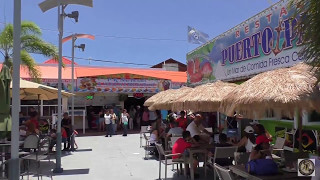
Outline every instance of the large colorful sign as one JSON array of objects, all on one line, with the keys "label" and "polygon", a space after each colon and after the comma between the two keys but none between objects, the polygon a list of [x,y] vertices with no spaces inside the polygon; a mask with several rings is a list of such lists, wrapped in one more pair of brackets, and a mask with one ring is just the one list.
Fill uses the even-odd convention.
[{"label": "large colorful sign", "polygon": [[199,84],[216,80],[233,80],[246,77],[266,71],[282,67],[288,67],[304,60],[298,53],[301,48],[302,41],[301,34],[298,34],[295,29],[298,23],[297,18],[293,18],[294,11],[289,7],[287,1],[280,1],[280,2],[221,35],[204,45],[187,54],[188,76],[188,82],[194,84]]},{"label": "large colorful sign", "polygon": [[102,92],[123,93],[156,93],[160,91],[166,90],[170,88],[171,81],[169,80],[157,80],[135,79],[112,79],[108,78],[104,79],[98,78],[100,79],[94,78],[78,78],[77,83],[77,91],[80,92]]}]

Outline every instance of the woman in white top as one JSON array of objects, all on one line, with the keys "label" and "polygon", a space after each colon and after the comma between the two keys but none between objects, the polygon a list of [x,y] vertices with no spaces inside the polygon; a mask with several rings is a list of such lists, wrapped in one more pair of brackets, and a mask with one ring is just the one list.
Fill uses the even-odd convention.
[{"label": "woman in white top", "polygon": [[127,132],[128,124],[130,116],[127,112],[127,110],[125,109],[123,109],[123,113],[121,115],[120,125],[122,122],[123,128],[123,136],[127,136]]},{"label": "woman in white top", "polygon": [[241,147],[245,147],[246,151],[247,152],[251,152],[254,145],[255,139],[254,134],[254,130],[251,126],[247,126],[244,130],[244,132],[245,132],[243,137],[240,141],[240,142],[236,144],[236,146]]},{"label": "woman in white top", "polygon": [[112,122],[111,118],[112,120],[112,115],[111,115],[109,110],[106,110],[106,114],[105,112],[104,117],[106,128],[106,136],[104,137],[108,137],[110,134],[110,137],[112,137],[113,131]]}]

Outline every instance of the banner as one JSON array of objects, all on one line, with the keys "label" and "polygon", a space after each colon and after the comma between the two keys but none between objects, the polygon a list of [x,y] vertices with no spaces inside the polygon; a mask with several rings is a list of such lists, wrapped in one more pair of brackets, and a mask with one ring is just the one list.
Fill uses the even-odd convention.
[{"label": "banner", "polygon": [[188,78],[188,83],[199,84],[210,82],[217,80],[233,80],[248,77],[252,75],[282,67],[288,67],[305,60],[297,54],[301,48],[302,42],[302,36],[296,32],[295,28],[298,22],[297,18],[292,18],[294,13],[288,6],[286,1],[281,1],[276,4],[221,35],[204,45],[187,54]]},{"label": "banner", "polygon": [[[58,79],[41,79],[41,84],[55,88],[58,88]],[[70,79],[62,79],[62,90],[64,90],[68,92],[71,92],[72,88],[72,80]],[[32,81],[32,79],[30,78],[22,78],[25,80]],[[76,80],[74,80],[75,84],[74,82],[74,87],[76,90]]]},{"label": "banner", "polygon": [[157,80],[135,79],[111,79],[83,78],[78,78],[77,83],[77,91],[80,92],[102,92],[123,93],[156,93],[160,91],[166,90],[170,88],[171,81],[169,80]]}]

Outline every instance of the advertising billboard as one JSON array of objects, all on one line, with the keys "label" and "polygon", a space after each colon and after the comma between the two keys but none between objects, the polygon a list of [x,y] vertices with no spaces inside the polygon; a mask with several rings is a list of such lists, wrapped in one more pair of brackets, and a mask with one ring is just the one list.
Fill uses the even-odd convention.
[{"label": "advertising billboard", "polygon": [[169,89],[171,85],[171,81],[169,80],[157,80],[135,79],[120,79],[104,78],[106,79],[98,78],[78,78],[77,81],[77,92],[99,92],[120,93],[157,93],[157,92]]},{"label": "advertising billboard", "polygon": [[217,80],[223,80],[230,81],[238,79],[243,79],[262,72],[282,67],[289,67],[304,60],[298,53],[301,48],[303,40],[301,34],[298,34],[295,29],[298,23],[297,17],[294,14],[293,10],[289,6],[287,1],[281,1],[276,4],[217,37],[211,41],[187,54],[188,78],[188,83],[195,84],[200,84]]}]

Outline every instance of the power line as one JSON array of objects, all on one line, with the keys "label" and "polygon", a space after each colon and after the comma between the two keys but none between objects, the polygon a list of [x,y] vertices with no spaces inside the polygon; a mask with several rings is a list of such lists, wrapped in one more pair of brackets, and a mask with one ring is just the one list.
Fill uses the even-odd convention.
[{"label": "power line", "polygon": [[[152,64],[136,63],[135,63],[120,61],[105,60],[101,59],[85,58],[77,57],[73,57],[76,59],[89,61],[102,62],[107,63],[122,64],[130,65],[141,66],[155,66]],[[174,66],[166,65],[166,67],[176,67],[178,66]],[[72,58],[71,56],[70,56],[65,56],[63,57]]]},{"label": "power line", "polygon": [[[139,63],[135,63],[120,61],[105,60],[99,59],[88,58],[74,57],[75,59],[84,60],[90,61],[101,62],[109,63],[122,64],[130,65],[143,66],[152,66],[154,65],[148,64]],[[63,57],[72,58],[71,56],[70,56],[65,56]]]},{"label": "power line", "polygon": [[[90,34],[93,35],[96,37],[110,38],[119,39],[124,39],[141,40],[158,41],[168,41],[183,42],[187,42],[187,40],[178,39],[162,38],[155,38],[139,37],[122,36],[105,35],[97,34]],[[44,31],[58,32],[58,30],[56,30],[45,28],[39,28]],[[64,33],[73,34],[80,34],[82,33],[69,31],[64,31]],[[0,24],[6,25],[6,23],[4,22],[0,22]]]},{"label": "power line", "polygon": [[[154,38],[138,37],[122,36],[105,35],[93,34],[90,35],[94,35],[96,37],[112,38],[119,39],[127,39],[142,40],[159,41],[170,41],[183,42],[187,42],[187,40],[177,39],[161,38]],[[57,32],[59,31],[55,30],[44,28],[40,28],[41,30],[48,31]],[[81,34],[78,32],[64,31],[64,33],[73,34],[77,34],[75,33]]]}]

